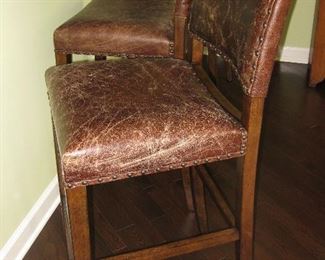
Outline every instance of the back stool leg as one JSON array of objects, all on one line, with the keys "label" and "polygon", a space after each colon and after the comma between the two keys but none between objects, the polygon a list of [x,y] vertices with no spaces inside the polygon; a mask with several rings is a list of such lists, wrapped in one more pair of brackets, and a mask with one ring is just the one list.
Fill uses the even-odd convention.
[{"label": "back stool leg", "polygon": [[194,211],[194,205],[192,189],[192,183],[190,171],[190,168],[183,168],[181,171],[183,183],[183,187],[184,189],[187,206],[188,210],[193,211]]},{"label": "back stool leg", "polygon": [[202,234],[208,232],[208,227],[207,214],[205,200],[205,193],[203,181],[201,179],[195,167],[191,167],[191,171],[193,183],[194,198],[197,217],[199,225],[199,228]]},{"label": "back stool leg", "polygon": [[56,65],[60,65],[72,63],[72,54],[67,54],[62,52],[56,51],[58,52],[55,52]]},{"label": "back stool leg", "polygon": [[62,196],[62,205],[64,208],[64,212],[65,216],[64,219],[65,223],[68,247],[68,254],[70,260],[91,260],[91,250],[90,235],[88,215],[87,188],[85,187],[78,187],[71,189],[65,189],[65,196]]},{"label": "back stool leg", "polygon": [[106,56],[103,56],[95,55],[95,61],[97,61],[106,60]]}]

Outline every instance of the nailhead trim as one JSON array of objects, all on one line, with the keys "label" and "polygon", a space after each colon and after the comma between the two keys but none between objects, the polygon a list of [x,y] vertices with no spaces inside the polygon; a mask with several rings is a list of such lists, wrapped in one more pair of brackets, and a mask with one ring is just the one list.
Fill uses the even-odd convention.
[{"label": "nailhead trim", "polygon": [[[246,135],[244,131],[246,131],[243,127],[242,130],[243,141],[241,145],[241,149],[239,152],[233,153],[227,153],[227,154],[215,157],[192,161],[184,163],[173,165],[165,166],[156,169],[156,173],[167,171],[173,169],[178,169],[188,167],[195,165],[205,164],[205,163],[217,161],[230,159],[231,158],[242,157],[245,153],[245,149],[246,145],[243,145],[243,142],[247,142],[243,139]],[[98,183],[117,181],[117,180],[121,179],[125,179],[125,175],[122,175],[119,179],[117,175],[113,175],[113,176],[104,177],[93,180],[81,181],[83,182],[68,183],[65,185],[69,188],[72,188],[76,186],[85,185],[90,185]],[[133,177],[144,175],[150,171],[146,170],[141,170],[138,174],[134,173],[130,173],[126,174],[127,177]],[[150,174],[150,175],[155,173],[154,172]]]},{"label": "nailhead trim", "polygon": [[[265,36],[267,32],[268,24],[269,26],[270,21],[274,8],[274,6],[277,0],[274,0],[269,2],[269,6],[267,9],[267,17],[265,18],[266,20],[263,24],[263,30],[259,33],[261,34],[259,37],[259,44],[255,52],[255,56],[256,58],[254,66],[253,66],[252,79],[256,79],[256,75],[258,66],[260,59],[260,51],[262,48],[264,44]],[[253,87],[254,82],[255,84],[255,80],[253,80],[247,89],[247,93],[248,95],[252,95]]]},{"label": "nailhead trim", "polygon": [[59,49],[55,49],[55,52],[60,52],[66,54],[74,54],[83,55],[102,56],[109,56],[125,58],[171,58],[169,57],[173,55],[173,52],[172,54],[169,47],[169,51],[167,55],[166,56],[162,55],[149,55],[135,54],[121,53],[107,52],[103,53],[97,52],[91,52],[76,50],[71,50],[65,49],[63,50]]}]

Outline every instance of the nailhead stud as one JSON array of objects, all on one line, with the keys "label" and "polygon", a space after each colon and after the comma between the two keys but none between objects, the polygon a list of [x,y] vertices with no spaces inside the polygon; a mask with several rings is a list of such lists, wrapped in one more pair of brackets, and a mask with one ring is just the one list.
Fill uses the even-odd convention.
[{"label": "nailhead stud", "polygon": [[104,179],[100,178],[99,177],[98,182],[102,182],[103,180]]},{"label": "nailhead stud", "polygon": [[130,173],[127,174],[128,177],[132,177],[132,174]]},{"label": "nailhead stud", "polygon": [[87,185],[87,181],[83,181],[82,184],[83,185]]},{"label": "nailhead stud", "polygon": [[67,188],[71,188],[72,186],[73,185],[69,183],[67,186],[69,187]]},{"label": "nailhead stud", "polygon": [[116,179],[117,179],[117,176],[115,175],[111,178]]}]

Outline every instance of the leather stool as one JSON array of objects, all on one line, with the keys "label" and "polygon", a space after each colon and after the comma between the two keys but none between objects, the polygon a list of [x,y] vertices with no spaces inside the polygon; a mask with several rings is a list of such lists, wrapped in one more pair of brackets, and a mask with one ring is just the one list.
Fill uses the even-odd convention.
[{"label": "leather stool", "polygon": [[[88,215],[87,188],[91,185],[112,182],[149,174],[162,174],[168,170],[191,167],[193,179],[199,179],[208,185],[204,168],[204,163],[238,158],[241,180],[239,189],[240,197],[239,213],[236,217],[222,200],[221,208],[230,225],[227,229],[112,257],[110,259],[163,259],[230,242],[236,241],[240,259],[253,259],[253,221],[256,168],[264,101],[266,96],[281,33],[289,7],[290,0],[237,0],[231,1],[193,0],[189,25],[189,29],[192,39],[192,62],[170,58],[160,59],[152,58],[123,59],[112,61],[104,61],[70,64],[52,67],[45,73],[53,119],[61,194],[64,212],[69,255],[70,259],[91,259],[93,255],[91,249]],[[211,81],[202,64],[203,50],[204,45],[221,57],[227,62],[242,92],[242,106],[240,110],[232,104],[232,100],[222,95],[222,91]]]},{"label": "leather stool", "polygon": [[63,64],[72,62],[72,54],[79,54],[96,55],[96,60],[100,60],[105,59],[105,56],[144,57],[173,57],[181,59],[184,57],[184,33],[190,4],[190,0],[96,0],[92,0],[83,10],[59,27],[54,34],[54,41],[57,64]]}]

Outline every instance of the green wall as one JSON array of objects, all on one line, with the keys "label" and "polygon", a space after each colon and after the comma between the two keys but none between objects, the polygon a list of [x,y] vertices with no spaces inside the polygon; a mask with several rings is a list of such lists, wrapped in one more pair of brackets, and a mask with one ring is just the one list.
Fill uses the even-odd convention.
[{"label": "green wall", "polygon": [[68,0],[64,1],[50,0],[29,0],[19,1],[11,0],[1,2],[1,101],[1,153],[0,158],[1,162],[0,219],[0,248],[14,231],[55,175],[55,167],[49,108],[44,81],[44,73],[46,68],[54,64],[54,59],[52,39],[53,29],[82,7],[82,0]]},{"label": "green wall", "polygon": [[[44,82],[44,72],[46,68],[54,64],[54,60],[52,40],[52,33],[54,28],[81,8],[88,0],[1,0],[1,73],[0,77],[1,83],[1,94],[0,98],[1,112],[0,124],[1,128],[0,155],[1,186],[0,195],[0,248],[4,244],[36,201],[44,189],[55,175],[55,167],[49,109],[46,94],[46,88]],[[298,0],[292,10],[286,34],[283,38],[283,44],[288,47],[299,47],[306,48],[310,47],[311,32],[315,0]]]},{"label": "green wall", "polygon": [[316,0],[292,0],[293,2],[285,31],[282,38],[282,46],[288,47],[309,48],[311,43],[313,23],[313,19],[315,10],[315,6]]}]

